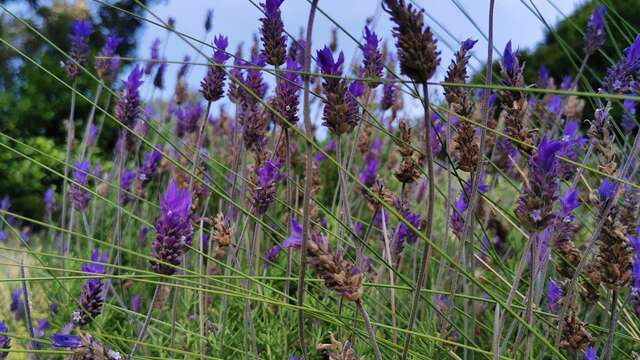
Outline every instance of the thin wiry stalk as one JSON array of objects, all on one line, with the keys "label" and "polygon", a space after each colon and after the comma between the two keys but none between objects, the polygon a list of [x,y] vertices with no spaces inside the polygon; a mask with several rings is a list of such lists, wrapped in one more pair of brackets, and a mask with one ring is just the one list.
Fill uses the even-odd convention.
[{"label": "thin wiry stalk", "polygon": [[[75,114],[76,92],[77,82],[75,79],[72,85],[71,94],[70,115],[67,124],[67,130],[64,173],[62,200],[62,208],[61,212],[60,223],[63,228],[66,228],[67,199],[68,185],[67,179],[69,174],[69,165],[71,158],[71,153],[74,136],[74,118]],[[62,255],[65,251],[64,238],[61,234],[59,241],[59,251]]]},{"label": "thin wiry stalk", "polygon": [[[203,360],[206,349],[205,331],[206,313],[206,300],[204,291],[204,287],[206,276],[206,264],[204,256],[197,256],[198,259],[199,271],[201,275],[200,279],[201,289],[198,293],[198,307],[199,331],[201,338],[199,343],[200,351],[200,356]],[[205,253],[204,244],[203,220],[201,220],[200,223],[199,238],[200,252]]]},{"label": "thin wiry stalk", "polygon": [[94,116],[95,118],[96,107],[99,101],[102,91],[103,86],[103,82],[101,82],[97,85],[95,93],[94,104],[92,105],[85,129],[79,157],[79,159],[83,160],[85,156],[88,145],[87,142],[88,141],[90,128],[93,123]]},{"label": "thin wiry stalk", "polygon": [[[397,332],[395,329],[397,323],[396,316],[395,289],[394,276],[394,272],[390,270],[389,274],[389,278],[391,287],[390,296],[391,311],[392,321],[392,325],[394,328],[392,335],[393,342],[395,345],[397,338]],[[388,238],[386,220],[384,210],[381,214],[382,222],[384,243],[388,266],[391,270],[393,267],[393,261],[392,259],[390,242]],[[373,220],[376,218],[374,214],[370,228],[373,224]]]},{"label": "thin wiry stalk", "polygon": [[617,324],[617,318],[618,314],[617,310],[617,306],[618,290],[614,289],[611,294],[610,319],[608,329],[608,336],[606,344],[602,354],[602,359],[606,360],[610,360],[613,354],[613,349],[612,349],[614,342],[615,332]]},{"label": "thin wiry stalk", "polygon": [[[304,85],[303,94],[303,111],[305,134],[308,141],[306,147],[305,172],[305,180],[303,202],[303,218],[300,253],[300,267],[297,292],[298,318],[298,331],[300,347],[303,360],[307,360],[307,351],[305,341],[305,325],[303,305],[304,301],[305,283],[306,255],[307,243],[309,239],[310,223],[310,201],[312,182],[312,148],[310,139],[312,138],[313,134],[312,126],[310,116],[310,80],[308,76],[303,76]],[[303,69],[306,73],[310,70],[311,60],[312,33],[316,10],[319,0],[312,0],[307,23],[306,36],[306,44],[304,50],[304,60]]]},{"label": "thin wiry stalk", "polygon": [[133,359],[138,346],[143,340],[150,322],[152,313],[160,291],[161,284],[157,283],[154,290],[154,294],[149,305],[147,313],[143,324],[137,337],[136,341],[133,345],[129,355],[127,359]]},{"label": "thin wiry stalk", "polygon": [[382,360],[382,357],[376,341],[375,330],[374,330],[367,312],[364,308],[361,300],[356,301],[356,305],[363,318],[367,332],[369,336],[371,346],[374,352],[375,360]]},{"label": "thin wiry stalk", "polygon": [[[245,301],[244,311],[245,331],[245,337],[250,336],[251,342],[251,348],[255,359],[259,358],[255,328],[255,324],[252,311],[251,302],[248,298]],[[254,222],[253,229],[253,234],[251,238],[251,242],[246,246],[247,264],[249,271],[249,276],[253,277],[255,274],[255,269],[254,260],[257,256],[256,252],[256,248],[258,240],[258,224]],[[246,286],[247,291],[251,291],[251,282],[246,281],[245,288]]]},{"label": "thin wiry stalk", "polygon": [[[489,90],[483,92],[481,112],[482,120],[482,127],[480,133],[479,153],[478,162],[471,177],[471,193],[469,196],[469,201],[465,218],[463,233],[463,245],[466,250],[466,261],[470,262],[467,264],[469,271],[473,271],[473,254],[475,242],[475,237],[473,236],[475,225],[476,208],[479,201],[479,192],[478,187],[484,168],[484,157],[486,142],[486,128],[488,124],[489,112]],[[487,86],[491,86],[493,77],[492,69],[493,61],[493,15],[495,0],[490,0],[489,7],[488,28],[489,26],[486,74],[486,82]],[[469,302],[465,300],[465,309],[468,309]],[[473,285],[471,289],[471,295],[475,291]]]},{"label": "thin wiry stalk", "polygon": [[[407,327],[407,330],[411,331],[414,324],[420,299],[420,292],[427,275],[427,270],[431,253],[431,247],[430,243],[432,236],[433,215],[435,196],[435,182],[433,160],[433,156],[430,132],[433,126],[430,114],[428,84],[422,84],[423,92],[423,100],[425,131],[425,147],[427,167],[427,179],[428,183],[427,208],[425,230],[425,238],[429,239],[429,242],[425,242],[415,290],[413,296],[411,310]],[[411,333],[407,333],[403,347],[402,360],[407,359],[411,338]]]},{"label": "thin wiry stalk", "polygon": [[[24,258],[20,258],[20,274],[22,278],[21,282],[24,300],[25,324],[26,322],[27,329],[31,339],[34,339],[35,337],[32,320],[30,306],[29,296],[27,284],[25,278],[26,278],[24,268]],[[31,348],[36,350],[37,346],[35,342],[31,341]],[[36,360],[38,359],[37,354],[34,354]]]}]

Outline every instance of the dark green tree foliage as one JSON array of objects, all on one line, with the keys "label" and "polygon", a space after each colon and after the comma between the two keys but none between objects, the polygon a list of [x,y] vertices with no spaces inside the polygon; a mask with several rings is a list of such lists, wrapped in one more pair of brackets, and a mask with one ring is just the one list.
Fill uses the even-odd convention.
[{"label": "dark green tree foliage", "polygon": [[[71,91],[49,75],[7,47],[0,45],[0,109],[0,132],[42,149],[63,149],[66,137],[65,122],[69,115]],[[0,177],[0,194],[12,196],[12,210],[37,218],[42,208],[42,194],[50,184],[59,187],[62,179],[39,168],[20,156],[2,151],[0,173],[12,175]],[[129,13],[125,13],[115,8],[97,3],[93,4],[89,12],[94,31],[90,38],[91,54],[87,68],[94,72],[93,57],[103,45],[105,36],[114,31],[124,40],[117,49],[120,56],[130,56],[136,48],[136,32],[143,25],[140,19],[130,14],[142,15],[143,9],[133,0],[122,0],[109,3]],[[67,10],[60,5],[35,1],[24,2],[0,0],[11,9],[18,9],[21,16],[48,39],[66,52],[70,45],[67,36],[72,20],[79,16],[87,17],[87,13],[70,6]],[[58,77],[70,83],[61,64],[65,58],[41,37],[7,14],[0,19],[0,36],[22,51]],[[91,105],[78,98],[76,108],[76,142],[82,135]],[[105,120],[105,128],[100,141],[101,148],[109,151],[115,141],[115,127]],[[97,84],[86,76],[80,76],[77,89],[92,99]],[[52,160],[33,152],[26,152],[47,165],[55,164]],[[1,142],[25,152],[24,148],[18,146],[4,138]],[[47,153],[63,159],[63,155],[51,151]],[[148,4],[154,0],[141,1]],[[105,95],[100,104],[104,105]]]}]

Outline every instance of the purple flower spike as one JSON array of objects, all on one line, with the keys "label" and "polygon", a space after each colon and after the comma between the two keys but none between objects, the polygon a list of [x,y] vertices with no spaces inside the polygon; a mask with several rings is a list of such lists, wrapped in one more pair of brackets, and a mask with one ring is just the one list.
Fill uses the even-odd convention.
[{"label": "purple flower spike", "polygon": [[538,73],[538,77],[537,86],[542,89],[547,88],[550,84],[550,76],[547,68],[543,63],[539,68]]},{"label": "purple flower spike", "polygon": [[188,55],[184,55],[182,63],[177,74],[177,78],[180,79],[184,78],[188,70],[189,66],[189,62],[191,61],[191,57]]},{"label": "purple flower spike", "polygon": [[65,69],[69,77],[75,80],[79,75],[79,67],[85,63],[90,50],[88,40],[92,32],[93,32],[91,22],[84,20],[74,20],[71,25],[71,32],[68,36],[71,46],[69,54],[72,60],[68,60],[65,65]]},{"label": "purple flower spike", "polygon": [[570,188],[565,192],[563,196],[561,196],[559,200],[561,205],[561,210],[562,210],[561,214],[564,216],[568,216],[577,208],[581,205],[579,198],[579,192],[574,188]]},{"label": "purple flower spike", "polygon": [[503,54],[502,65],[504,69],[507,73],[512,74],[518,71],[517,55],[517,51],[514,52],[512,49],[512,44],[510,39],[505,47]]},{"label": "purple flower spike", "polygon": [[115,115],[119,121],[123,123],[126,127],[132,128],[141,114],[139,89],[142,83],[143,70],[139,67],[135,67],[128,76],[127,80],[123,82],[124,86],[120,98],[119,98],[115,108]]},{"label": "purple flower spike", "polygon": [[273,101],[273,106],[277,112],[285,118],[286,122],[282,120],[279,116],[274,117],[276,122],[283,127],[288,127],[294,124],[299,120],[298,115],[299,95],[302,83],[300,73],[302,66],[294,59],[288,57],[286,65],[287,72],[282,75],[282,79],[278,80],[276,86],[276,95]]},{"label": "purple flower spike", "polygon": [[16,320],[22,319],[24,315],[24,302],[22,299],[22,289],[20,288],[12,289],[11,296],[10,311],[14,313],[14,316]]},{"label": "purple flower spike", "polygon": [[175,273],[177,269],[175,267],[180,265],[184,254],[187,249],[186,246],[191,244],[193,232],[190,217],[192,199],[190,189],[180,189],[173,179],[169,185],[164,196],[160,200],[161,209],[162,215],[156,222],[155,226],[156,236],[152,244],[152,255],[156,260],[151,260],[151,267],[154,272],[167,275],[171,275]]},{"label": "purple flower spike", "polygon": [[588,22],[584,37],[584,49],[586,54],[591,55],[604,45],[605,39],[605,30],[604,25],[606,8],[602,5],[598,5],[595,9]]},{"label": "purple flower spike", "polygon": [[58,348],[69,348],[73,349],[81,346],[81,340],[79,336],[60,334],[55,334],[49,337],[53,347]]},{"label": "purple flower spike", "polygon": [[132,198],[131,191],[131,186],[133,181],[136,177],[136,172],[129,169],[125,169],[120,177],[120,190],[121,188],[120,197],[120,204],[123,206],[127,204]]},{"label": "purple flower spike", "polygon": [[156,61],[160,59],[160,46],[161,42],[160,39],[156,38],[152,43],[150,50],[150,60],[152,61],[147,62],[143,72],[147,75],[151,74],[152,71],[154,67],[156,67],[159,63],[160,62]]},{"label": "purple flower spike", "polygon": [[461,48],[465,50],[466,51],[470,51],[475,45],[478,41],[479,40],[473,40],[469,38],[470,39],[467,39],[461,43]]},{"label": "purple flower spike", "polygon": [[141,307],[142,299],[139,295],[135,295],[131,297],[130,303],[130,307],[131,311],[140,313]]},{"label": "purple flower spike", "polygon": [[606,176],[599,187],[598,192],[599,201],[602,203],[612,200],[614,196],[617,189],[617,183],[611,180]]},{"label": "purple flower spike", "polygon": [[557,313],[560,308],[560,303],[563,293],[559,283],[554,280],[552,280],[547,283],[547,305],[550,311]]},{"label": "purple flower spike", "polygon": [[120,58],[116,54],[116,50],[123,39],[114,34],[111,34],[106,37],[105,43],[99,54],[102,58],[96,58],[95,65],[97,71],[98,77],[107,82],[113,82],[117,75],[120,62]]},{"label": "purple flower spike", "polygon": [[88,187],[88,178],[90,165],[88,161],[75,161],[72,175],[74,182],[71,186],[70,195],[73,206],[75,210],[80,211],[86,210],[90,200],[88,192],[83,187]]},{"label": "purple flower spike", "polygon": [[318,50],[316,54],[318,63],[323,74],[328,75],[340,76],[342,73],[342,66],[344,62],[344,55],[342,51],[339,53],[337,61],[334,60],[332,51],[329,47],[325,46],[322,50]]},{"label": "purple flower spike", "polygon": [[557,162],[555,155],[562,148],[562,144],[559,142],[548,141],[546,137],[543,137],[533,158],[534,163],[537,168],[550,173]]},{"label": "purple flower spike", "polygon": [[607,92],[616,93],[636,93],[638,88],[637,74],[640,69],[640,33],[631,45],[624,50],[624,58],[607,70],[607,74],[603,82],[603,87]]},{"label": "purple flower spike", "polygon": [[53,189],[49,187],[44,194],[43,198],[45,205],[45,210],[46,210],[48,214],[52,214],[55,209],[55,193]]},{"label": "purple flower spike", "polygon": [[11,204],[10,197],[7,195],[5,195],[0,202],[0,209],[5,211],[8,210]]},{"label": "purple flower spike", "polygon": [[621,123],[624,132],[628,134],[633,133],[637,126],[636,119],[636,105],[635,101],[627,99],[623,103],[623,111]]},{"label": "purple flower spike", "polygon": [[[380,41],[376,34],[367,27],[369,26],[365,26],[364,31],[364,35],[365,43],[362,50],[363,52],[363,59],[364,77],[371,79],[379,79],[382,77],[383,65],[383,57],[378,47]],[[380,81],[368,81],[367,84],[369,88],[376,88],[380,83]]]},{"label": "purple flower spike", "polygon": [[366,159],[364,169],[360,173],[358,177],[361,182],[367,187],[370,187],[374,185],[377,175],[379,164],[379,160],[376,156],[372,154],[368,154]]},{"label": "purple flower spike", "polygon": [[257,214],[262,215],[266,212],[275,199],[277,188],[277,183],[285,176],[279,172],[281,164],[278,160],[272,161],[268,160],[261,166],[256,168],[255,173],[255,187],[252,195],[254,210]]},{"label": "purple flower spike", "polygon": [[[99,315],[101,314],[106,295],[106,288],[104,282],[105,280],[101,278],[89,278],[84,283],[80,297],[80,308],[72,313],[72,321],[77,325],[82,326],[86,325]],[[91,263],[86,263],[81,265],[82,271],[88,275],[102,275],[106,274],[106,269],[105,265],[107,261],[107,254],[104,250],[101,254],[98,249],[94,249],[91,256]]]},{"label": "purple flower spike", "polygon": [[[11,343],[10,338],[6,335],[0,335],[0,349],[6,350],[10,349],[11,345]],[[8,329],[6,325],[3,321],[0,321],[0,333],[8,333]],[[9,354],[9,352],[0,352],[0,359],[6,359]]]},{"label": "purple flower spike", "polygon": [[198,129],[198,121],[202,115],[203,109],[200,102],[187,101],[184,105],[177,109],[176,114],[177,118],[176,133],[178,137],[184,137],[188,133],[195,133]]},{"label": "purple flower spike", "polygon": [[584,352],[584,360],[598,360],[596,349],[592,346],[588,346]]},{"label": "purple flower spike", "polygon": [[260,20],[262,24],[260,30],[264,47],[262,53],[265,57],[268,64],[275,66],[279,66],[285,63],[286,51],[286,37],[283,35],[284,31],[284,25],[281,18],[281,12],[280,7],[284,0],[266,0],[266,3],[260,3],[265,12],[265,17],[261,18]]},{"label": "purple flower spike", "polygon": [[528,159],[530,179],[528,183],[523,190],[518,199],[515,211],[518,218],[527,229],[533,232],[543,231],[547,224],[553,217],[553,204],[557,197],[558,183],[556,154],[562,149],[563,145],[561,142],[550,141],[544,136],[538,146],[535,154]]},{"label": "purple flower spike", "polygon": [[302,225],[298,223],[295,219],[292,219],[291,224],[291,233],[281,244],[277,244],[270,248],[265,255],[265,259],[271,262],[275,261],[282,250],[287,249],[299,249],[301,245],[302,241]]},{"label": "purple flower spike", "polygon": [[137,178],[140,182],[142,187],[146,186],[151,180],[156,173],[158,169],[162,156],[161,157],[162,145],[158,145],[150,152],[144,152],[143,157],[143,162],[138,172]]}]

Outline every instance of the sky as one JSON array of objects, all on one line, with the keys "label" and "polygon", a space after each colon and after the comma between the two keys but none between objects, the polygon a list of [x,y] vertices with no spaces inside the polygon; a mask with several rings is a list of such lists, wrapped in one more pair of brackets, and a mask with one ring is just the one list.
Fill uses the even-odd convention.
[{"label": "sky", "polygon": [[[258,29],[261,14],[256,6],[260,0],[170,0],[157,2],[150,10],[164,21],[169,17],[176,18],[176,29],[198,39],[205,40],[204,21],[207,9],[214,9],[212,30],[205,41],[210,44],[214,35],[223,34],[229,37],[229,50],[233,52],[239,43],[245,42],[245,55],[251,46],[253,35]],[[434,79],[441,80],[460,41],[470,38],[479,40],[475,47],[471,67],[477,69],[487,56],[487,42],[484,37],[488,29],[488,0],[414,0],[427,11],[426,21],[438,39],[442,61]],[[514,46],[522,49],[535,47],[543,38],[545,26],[524,4],[535,7],[549,24],[554,24],[583,2],[576,0],[496,0],[494,15],[494,59],[498,57],[507,41],[512,40]],[[319,49],[330,41],[334,20],[347,32],[361,41],[363,28],[368,17],[373,19],[372,27],[382,39],[392,45],[391,24],[387,14],[382,11],[379,0],[319,0],[319,7],[325,14],[318,12],[314,26],[313,49]],[[148,58],[150,44],[158,37],[163,43],[165,57],[171,61],[180,61],[189,53],[193,62],[204,62],[203,58],[185,41],[174,35],[167,37],[166,31],[152,24],[148,24],[142,29],[138,51],[138,58]],[[285,0],[281,8],[286,30],[296,37],[301,29],[306,25],[309,8],[308,0]],[[361,55],[355,42],[339,29],[338,36],[338,46],[345,54],[347,61]],[[163,97],[169,96],[175,85],[175,75],[180,65],[170,65],[165,80],[166,85]],[[205,71],[204,66],[192,66],[187,77],[191,88],[196,88]],[[194,45],[208,55],[212,50],[195,43]],[[153,15],[147,14],[147,18],[153,19]]]}]

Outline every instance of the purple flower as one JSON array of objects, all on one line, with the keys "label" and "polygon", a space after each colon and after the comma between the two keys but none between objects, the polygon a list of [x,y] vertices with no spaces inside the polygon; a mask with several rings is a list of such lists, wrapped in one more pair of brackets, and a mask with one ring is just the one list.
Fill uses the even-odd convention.
[{"label": "purple flower", "polygon": [[282,21],[280,7],[284,0],[266,0],[266,2],[260,4],[265,12],[265,17],[261,18],[260,20],[262,24],[260,30],[264,47],[262,53],[265,57],[268,64],[275,66],[279,66],[284,63],[286,55],[286,38],[284,35],[284,25]]},{"label": "purple flower", "polygon": [[291,355],[290,354],[289,360],[301,360],[302,358],[301,356]]},{"label": "purple flower", "polygon": [[[415,244],[418,236],[415,232],[402,222],[401,221],[394,230],[394,237],[393,252],[396,257],[397,258],[404,248],[404,243],[407,242],[411,245]],[[421,227],[421,219],[419,215],[412,212],[407,205],[395,201],[394,205],[396,208],[410,225],[419,230]]]},{"label": "purple flower", "polygon": [[153,80],[153,84],[155,88],[162,90],[164,89],[164,75],[166,71],[167,65],[168,64],[164,61],[160,63]]},{"label": "purple flower", "polygon": [[637,75],[640,68],[640,33],[631,45],[624,50],[624,58],[607,70],[607,74],[603,82],[603,87],[607,92],[616,93],[636,93],[638,89]]},{"label": "purple flower", "polygon": [[569,90],[573,88],[574,86],[574,82],[571,76],[567,75],[562,78],[561,86],[560,84],[561,91],[562,90]]},{"label": "purple flower", "polygon": [[142,299],[139,295],[135,295],[131,297],[130,302],[130,307],[131,311],[139,313],[141,309],[141,305]]},{"label": "purple flower", "polygon": [[568,216],[577,208],[581,205],[579,198],[579,192],[575,188],[571,188],[566,190],[566,192],[561,196],[559,200],[561,205],[561,212],[562,216]]},{"label": "purple flower", "polygon": [[282,250],[287,249],[300,249],[302,242],[302,225],[298,223],[295,219],[291,219],[291,234],[280,244],[278,244],[269,249],[265,257],[268,261],[273,262],[277,257]]},{"label": "purple flower", "polygon": [[546,103],[546,107],[548,112],[555,115],[557,118],[561,115],[563,110],[562,99],[560,96],[556,95],[555,96],[551,96],[547,102]]},{"label": "purple flower", "polygon": [[518,51],[513,51],[512,46],[511,39],[506,45],[503,54],[502,62],[502,66],[506,73],[510,75],[514,74],[520,71],[517,57],[518,55]]},{"label": "purple flower", "polygon": [[584,352],[584,360],[598,360],[596,349],[592,346],[588,346]]},{"label": "purple flower", "polygon": [[162,158],[161,151],[162,153],[162,145],[157,145],[152,151],[148,152],[145,151],[143,155],[143,161],[138,171],[137,177],[140,182],[142,187],[146,186],[151,180],[156,173],[158,169],[160,162]]},{"label": "purple flower", "polygon": [[21,288],[12,289],[11,296],[10,311],[13,312],[16,320],[20,320],[24,315],[24,302],[22,299],[22,293],[23,293]]},{"label": "purple flower", "polygon": [[53,189],[52,188],[48,188],[45,192],[43,198],[45,206],[47,213],[52,214],[55,208],[55,193]]},{"label": "purple flower", "polygon": [[448,303],[446,295],[442,294],[434,294],[433,297],[433,302],[436,307],[442,311],[448,307]]},{"label": "purple flower", "polygon": [[[201,87],[200,91],[205,99],[206,100],[212,102],[219,100],[224,95],[224,82],[226,78],[226,74],[222,66],[209,66],[205,77],[201,82]],[[220,35],[214,38],[214,45],[216,49],[213,54],[212,61],[215,65],[223,65],[231,57],[225,52],[228,45],[228,38],[224,36]]]},{"label": "purple flower", "polygon": [[212,25],[213,11],[212,9],[208,9],[206,13],[205,21],[204,26],[206,33],[209,33],[211,29]]},{"label": "purple flower", "polygon": [[547,305],[550,311],[556,313],[560,308],[560,302],[563,296],[563,292],[558,281],[552,280],[547,283]]},{"label": "purple flower", "polygon": [[263,165],[256,168],[255,171],[255,185],[252,197],[254,211],[259,215],[263,215],[268,209],[275,199],[277,188],[277,183],[284,177],[279,171],[281,165],[278,160],[273,161],[267,160]]},{"label": "purple flower", "polygon": [[50,306],[50,310],[52,314],[57,314],[58,312],[58,304],[56,303],[51,303]]},{"label": "purple flower", "polygon": [[[450,215],[450,219],[453,232],[460,238],[462,238],[464,226],[464,214],[468,206],[469,197],[472,191],[472,184],[468,181],[466,181],[463,186],[462,190],[457,199],[454,205],[454,209],[452,211]],[[486,192],[488,189],[488,185],[483,183],[484,175],[482,175],[479,180],[478,185],[478,192]]]},{"label": "purple flower", "polygon": [[179,69],[177,74],[177,78],[179,79],[183,78],[188,70],[189,66],[189,61],[190,63],[191,59],[189,55],[184,55],[182,63]]},{"label": "purple flower", "polygon": [[340,76],[342,73],[342,66],[344,62],[344,55],[342,51],[339,53],[337,61],[333,59],[333,53],[329,47],[325,46],[322,50],[318,50],[316,54],[318,63],[323,74],[327,75]]},{"label": "purple flower", "polygon": [[160,199],[160,203],[162,215],[156,222],[155,226],[156,236],[152,244],[152,255],[155,260],[151,261],[152,270],[157,273],[168,275],[173,275],[177,270],[175,267],[181,264],[182,257],[187,249],[186,246],[191,244],[193,232],[190,217],[192,199],[191,192],[187,189],[180,189],[173,179],[169,185],[164,196]]},{"label": "purple flower", "polygon": [[[562,149],[558,151],[557,155],[567,158],[574,161],[578,161],[578,155],[586,143],[586,138],[582,136],[578,133],[578,124],[574,121],[568,121],[563,130],[561,141],[563,145]],[[563,179],[567,180],[571,178],[575,172],[576,168],[574,165],[563,161],[558,163],[557,166],[558,175]]]},{"label": "purple flower", "polygon": [[73,207],[78,211],[85,211],[89,202],[89,194],[84,188],[88,187],[89,163],[88,161],[75,161],[72,176],[74,181],[71,185],[70,195]]},{"label": "purple flower", "polygon": [[588,21],[586,30],[584,36],[584,50],[587,55],[591,55],[604,45],[605,39],[605,30],[604,26],[606,9],[603,5],[598,5],[591,16]]},{"label": "purple flower", "polygon": [[367,84],[369,88],[376,88],[380,83],[379,78],[381,78],[383,69],[383,60],[382,55],[378,47],[380,41],[376,34],[367,27],[369,26],[365,26],[364,31],[364,35],[365,43],[362,49],[363,53],[363,69],[365,78],[374,79],[377,81],[368,81]]},{"label": "purple flower", "polygon": [[119,201],[122,206],[126,205],[131,199],[131,186],[133,181],[136,177],[136,172],[132,170],[128,169],[124,169],[120,177],[120,189],[121,189]]},{"label": "purple flower", "polygon": [[365,167],[360,173],[358,177],[359,181],[363,183],[366,187],[370,187],[374,185],[377,175],[379,164],[379,160],[374,154],[368,153],[365,162]]},{"label": "purple flower", "polygon": [[529,181],[518,198],[517,205],[515,212],[521,222],[528,230],[536,232],[543,230],[546,226],[547,222],[552,219],[553,204],[557,197],[558,186],[556,153],[563,147],[562,143],[547,140],[544,136],[539,144],[535,154],[529,158]]},{"label": "purple flower", "polygon": [[617,189],[617,183],[611,180],[606,176],[601,183],[598,189],[598,195],[599,201],[603,204],[608,201],[612,200],[614,196]]},{"label": "purple flower", "polygon": [[175,130],[177,137],[184,137],[188,133],[195,133],[198,129],[198,121],[202,115],[203,109],[200,102],[188,101],[182,106],[177,108],[175,112],[177,118],[177,122]]},{"label": "purple flower", "polygon": [[[79,300],[80,308],[72,313],[72,320],[76,325],[83,326],[91,322],[96,317],[101,314],[106,295],[106,288],[104,282],[105,280],[101,278],[88,278],[84,283]],[[99,249],[94,249],[91,256],[91,262],[82,264],[81,268],[84,273],[88,275],[102,275],[106,274],[106,269],[105,265],[107,261],[107,254],[105,250],[100,254]]]},{"label": "purple flower", "polygon": [[278,79],[276,86],[276,94],[272,104],[274,108],[287,122],[283,121],[279,117],[275,117],[276,122],[282,126],[287,127],[294,124],[299,120],[298,116],[299,94],[302,83],[300,73],[302,66],[294,59],[288,57],[286,64],[286,72],[282,75],[282,79]]},{"label": "purple flower", "polygon": [[549,87],[550,83],[550,76],[547,67],[543,64],[539,67],[538,74],[538,78],[537,85],[538,87],[543,89]]},{"label": "purple flower", "polygon": [[156,38],[152,43],[150,50],[150,61],[147,62],[145,67],[144,69],[144,73],[148,75],[151,74],[152,71],[155,66],[158,65],[158,61],[160,57],[160,43],[161,43],[160,39]]},{"label": "purple flower", "polygon": [[621,123],[623,129],[626,134],[630,134],[634,131],[637,126],[636,119],[636,105],[635,101],[627,99],[623,103],[623,107],[624,113],[623,111]]},{"label": "purple flower", "polygon": [[92,32],[93,32],[91,22],[84,20],[74,20],[71,25],[71,31],[68,36],[71,46],[69,53],[71,60],[66,61],[65,68],[67,74],[70,78],[75,80],[79,75],[79,67],[85,63],[90,50],[88,40]]},{"label": "purple flower", "polygon": [[[10,339],[7,335],[1,334],[2,333],[8,333],[8,329],[6,325],[3,321],[0,321],[0,345],[0,349],[6,350],[10,349],[11,343]],[[8,357],[9,353],[8,351],[6,352],[0,352],[0,359],[4,359]]]},{"label": "purple flower", "polygon": [[[44,319],[42,320],[38,320],[36,327],[32,330],[34,330],[34,338],[40,338],[44,337],[46,329],[47,329],[49,328],[49,324],[48,320]],[[31,345],[36,349],[40,349],[42,346],[42,344],[38,342],[35,342]],[[0,358],[2,357],[0,354]]]},{"label": "purple flower", "polygon": [[479,40],[475,40],[468,38],[461,43],[461,48],[465,51],[470,51],[475,45],[478,41]]},{"label": "purple flower", "polygon": [[95,65],[97,71],[98,77],[107,82],[113,82],[117,75],[120,62],[120,58],[116,54],[116,49],[123,39],[114,34],[109,34],[106,38],[104,46],[99,52],[99,56],[104,58],[96,58]]},{"label": "purple flower", "polygon": [[543,137],[539,145],[535,154],[532,159],[533,165],[536,169],[541,170],[547,172],[551,172],[554,168],[557,162],[555,155],[562,148],[562,144],[559,142],[548,141],[546,137]]},{"label": "purple flower", "polygon": [[8,210],[11,204],[10,197],[7,195],[5,195],[0,202],[0,209],[5,211]]},{"label": "purple flower", "polygon": [[143,82],[142,80],[143,72],[141,68],[136,66],[130,73],[126,81],[123,82],[124,86],[115,108],[115,117],[126,126],[132,128],[141,113],[139,89]]},{"label": "purple flower", "polygon": [[53,335],[49,337],[53,347],[58,348],[71,348],[71,349],[80,347],[82,345],[81,340],[79,336],[69,335],[59,333]]}]

